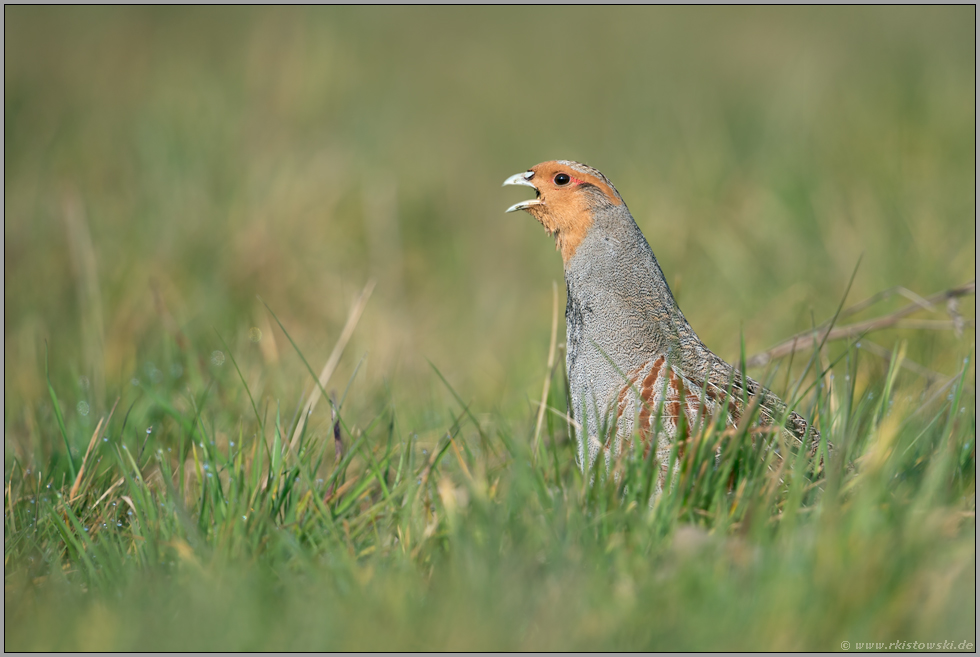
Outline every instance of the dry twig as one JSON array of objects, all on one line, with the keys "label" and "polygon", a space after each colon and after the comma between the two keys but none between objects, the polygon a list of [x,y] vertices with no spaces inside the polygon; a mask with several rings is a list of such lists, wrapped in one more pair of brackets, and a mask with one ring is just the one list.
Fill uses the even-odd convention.
[{"label": "dry twig", "polygon": [[[951,321],[923,320],[900,321],[905,317],[923,309],[932,309],[936,304],[950,301],[960,297],[975,294],[975,280],[964,285],[937,293],[925,299],[918,297],[911,303],[890,314],[861,322],[833,328],[826,323],[815,329],[800,333],[768,350],[752,356],[746,360],[746,367],[759,367],[764,366],[774,359],[789,355],[813,342],[826,342],[862,336],[871,332],[891,327],[917,329],[956,329],[970,323],[965,321],[956,313]],[[892,288],[857,304],[841,312],[839,316],[852,315],[897,291],[904,291],[904,288]]]}]

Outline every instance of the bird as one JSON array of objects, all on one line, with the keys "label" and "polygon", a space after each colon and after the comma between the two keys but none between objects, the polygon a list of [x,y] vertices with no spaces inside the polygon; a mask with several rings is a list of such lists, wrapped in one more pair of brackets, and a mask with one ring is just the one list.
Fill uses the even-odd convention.
[{"label": "bird", "polygon": [[638,437],[646,457],[654,447],[661,471],[658,491],[663,486],[672,445],[676,442],[680,451],[679,431],[682,426],[691,431],[722,414],[727,425],[737,427],[744,417],[764,426],[782,422],[786,433],[815,456],[821,436],[800,414],[790,410],[778,396],[709,350],[691,327],[679,307],[650,246],[613,183],[597,169],[573,160],[546,161],[507,178],[502,185],[528,186],[535,190],[535,198],[511,205],[506,212],[525,211],[538,221],[553,238],[563,260],[566,289],[566,365],[571,420],[577,445],[577,462],[583,470],[593,467],[599,454],[604,452],[607,465]]}]

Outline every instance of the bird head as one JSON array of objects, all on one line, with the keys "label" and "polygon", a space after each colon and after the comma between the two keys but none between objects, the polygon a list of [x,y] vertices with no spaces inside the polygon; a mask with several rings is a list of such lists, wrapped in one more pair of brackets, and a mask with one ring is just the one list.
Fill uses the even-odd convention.
[{"label": "bird head", "polygon": [[567,264],[595,221],[595,214],[605,208],[623,205],[623,200],[611,182],[599,171],[586,165],[566,160],[542,162],[525,172],[507,178],[502,185],[518,185],[529,186],[535,190],[535,198],[512,205],[506,212],[524,210],[537,219],[556,240],[556,249],[562,253],[563,261]]}]

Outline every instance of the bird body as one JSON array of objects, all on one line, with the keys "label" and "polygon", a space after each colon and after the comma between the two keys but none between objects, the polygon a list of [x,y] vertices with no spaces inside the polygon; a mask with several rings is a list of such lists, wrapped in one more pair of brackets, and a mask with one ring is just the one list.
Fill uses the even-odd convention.
[{"label": "bird body", "polygon": [[[554,238],[563,259],[567,293],[566,318],[566,358],[572,418],[575,422],[580,466],[589,468],[601,451],[610,459],[637,435],[647,449],[655,448],[663,472],[682,417],[689,428],[724,413],[728,424],[736,425],[747,410],[746,398],[759,405],[761,422],[768,424],[784,418],[787,406],[775,395],[722,360],[702,343],[677,305],[652,250],[615,187],[600,171],[574,161],[548,161],[507,179],[504,184],[528,185],[536,190],[536,198],[512,206],[508,211],[525,210],[537,219]],[[786,429],[801,442],[809,435],[814,450],[820,436],[797,413],[790,413],[785,420]]]}]

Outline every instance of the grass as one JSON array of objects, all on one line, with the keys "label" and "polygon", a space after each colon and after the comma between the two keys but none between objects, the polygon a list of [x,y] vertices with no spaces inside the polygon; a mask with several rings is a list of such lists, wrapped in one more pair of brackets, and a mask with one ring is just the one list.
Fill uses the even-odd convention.
[{"label": "grass", "polygon": [[[514,199],[497,185],[507,176],[546,158],[573,157],[597,166],[615,181],[652,245],[688,318],[708,345],[732,363],[834,315],[860,257],[847,305],[897,284],[924,296],[974,277],[975,8],[689,9],[513,9],[96,9],[5,8],[5,172],[4,524],[5,650],[839,650],[844,642],[975,642],[975,325],[908,324],[799,352],[754,372],[816,423],[835,449],[822,461],[795,454],[780,462],[758,437],[714,428],[690,439],[666,492],[647,503],[657,464],[633,455],[613,464],[613,475],[578,472],[568,435],[561,322],[551,346],[552,280],[561,280],[560,262],[534,224],[499,215]],[[534,56],[542,41],[577,45],[569,67]],[[353,333],[342,329],[368,279],[378,282]],[[884,299],[847,322],[886,314],[904,299]],[[973,297],[965,296],[944,317],[975,317]],[[314,377],[329,360],[332,378],[319,390]]]},{"label": "grass", "polygon": [[[5,484],[6,640],[9,649],[341,649],[836,649],[841,641],[945,637],[973,641],[975,562],[975,417],[965,384],[970,362],[942,399],[914,408],[894,405],[898,358],[881,386],[856,391],[852,382],[815,401],[835,451],[822,465],[801,453],[780,463],[743,432],[725,436],[714,427],[685,450],[668,491],[646,504],[658,466],[636,453],[590,487],[574,464],[574,451],[562,422],[547,421],[546,457],[532,467],[528,438],[496,416],[490,425],[478,421],[464,405],[430,442],[402,429],[399,411],[389,402],[373,415],[355,419],[339,407],[336,424],[343,448],[338,460],[331,435],[304,435],[296,452],[287,447],[292,423],[279,407],[235,414],[222,399],[244,400],[248,392],[234,370],[187,353],[185,376],[200,383],[188,393],[165,383],[130,386],[115,408],[127,410],[92,434],[93,447],[74,467],[55,458],[37,471],[13,458]],[[565,392],[555,384],[549,403],[560,406]],[[64,475],[71,466],[79,471],[77,489]],[[70,422],[70,436],[84,427]]]}]

